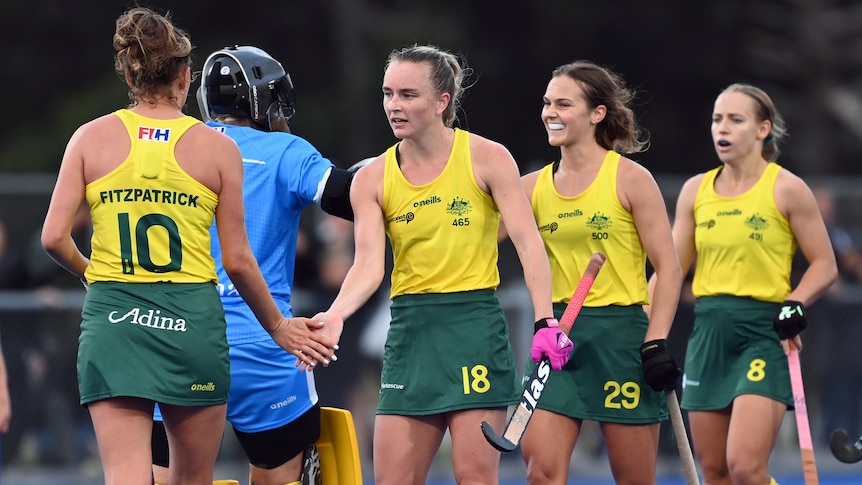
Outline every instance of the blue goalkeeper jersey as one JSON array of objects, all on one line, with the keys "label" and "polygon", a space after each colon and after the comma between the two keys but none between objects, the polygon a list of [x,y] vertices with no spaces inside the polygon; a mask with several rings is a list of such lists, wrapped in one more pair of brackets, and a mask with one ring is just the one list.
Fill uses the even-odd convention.
[{"label": "blue goalkeeper jersey", "polygon": [[[292,134],[277,132],[265,132],[249,127],[228,125],[209,121],[207,124],[225,133],[237,143],[243,157],[244,173],[243,188],[246,228],[250,245],[273,297],[284,315],[291,316],[290,299],[293,285],[296,247],[301,213],[310,204],[319,202],[325,183],[334,164],[323,156],[309,142]],[[242,299],[222,266],[220,242],[215,224],[210,229],[212,236],[212,255],[215,259],[219,291],[224,307],[230,310],[227,325],[227,338],[230,345],[256,342],[271,339]]]}]

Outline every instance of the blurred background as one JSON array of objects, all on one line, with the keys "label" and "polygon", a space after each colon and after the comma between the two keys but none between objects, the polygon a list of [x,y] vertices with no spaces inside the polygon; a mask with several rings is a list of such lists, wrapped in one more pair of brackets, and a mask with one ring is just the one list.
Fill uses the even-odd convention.
[{"label": "blurred background", "polygon": [[[846,428],[853,440],[862,432],[862,366],[856,346],[862,339],[862,253],[858,250],[862,219],[862,6],[857,0],[799,0],[603,1],[549,0],[541,1],[345,0],[232,2],[157,0],[139,3],[170,15],[193,39],[198,70],[209,52],[235,43],[261,47],[283,63],[296,88],[297,99],[292,128],[343,169],[395,143],[382,111],[380,87],[385,59],[391,50],[416,43],[431,43],[460,55],[474,71],[459,114],[459,126],[507,145],[524,173],[555,159],[559,151],[549,146],[539,116],[545,87],[554,67],[580,58],[617,70],[639,94],[634,109],[641,124],[651,135],[651,148],[634,158],[654,173],[672,213],[678,189],[687,177],[718,165],[709,132],[712,103],[721,89],[732,82],[750,82],[768,91],[787,122],[790,136],[779,162],[815,188],[839,258],[842,280],[812,308],[802,359],[812,432],[822,474],[862,482],[862,467],[838,463],[828,451],[828,436],[835,428]],[[126,1],[81,2],[4,0],[0,6],[4,50],[0,85],[7,94],[0,123],[0,328],[14,412],[10,431],[2,437],[0,483],[98,484],[100,468],[89,416],[78,404],[75,361],[82,287],[42,252],[38,235],[66,142],[78,125],[128,104],[126,85],[114,72],[112,41],[115,18],[134,3]],[[371,480],[370,441],[383,341],[388,323],[388,287],[385,281],[380,293],[347,324],[338,364],[316,372],[322,404],[350,409],[354,414],[369,484]],[[297,314],[313,314],[330,302],[352,260],[352,226],[310,207],[303,221],[294,304]],[[504,242],[499,260],[503,279],[499,294],[507,310],[518,361],[526,360],[532,317],[516,253]],[[572,478],[609,480],[600,435],[588,426],[572,459]],[[794,417],[788,413],[775,456],[777,476],[802,476]],[[227,429],[219,462],[221,477],[245,479],[242,453]],[[693,317],[690,297],[684,295],[670,341],[681,363]],[[682,477],[671,430],[663,429],[661,475],[671,481]],[[525,475],[519,455],[503,456],[504,477],[519,480]],[[445,484],[451,473],[445,443],[433,475]],[[83,210],[76,238],[83,249],[89,248],[89,216]],[[200,116],[192,95],[186,113]],[[800,258],[795,273],[805,269]]]}]

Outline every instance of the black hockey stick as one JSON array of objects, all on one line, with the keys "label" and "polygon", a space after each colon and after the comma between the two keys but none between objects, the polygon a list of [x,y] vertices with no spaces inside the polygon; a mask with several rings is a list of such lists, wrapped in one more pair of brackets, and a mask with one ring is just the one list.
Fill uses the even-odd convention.
[{"label": "black hockey stick", "polygon": [[[550,375],[551,367],[550,360],[546,356],[535,368],[528,379],[518,404],[508,422],[502,436],[497,435],[492,426],[486,421],[481,422],[481,429],[486,439],[493,447],[502,452],[507,453],[513,451],[518,445],[532,416],[543,389]],[[560,328],[568,334],[590,290],[595,279],[605,260],[605,254],[594,252],[578,285],[559,322]]]},{"label": "black hockey stick", "polygon": [[847,463],[855,463],[862,460],[862,435],[856,442],[851,445],[847,443],[848,433],[843,429],[837,429],[832,433],[830,441],[831,451],[836,458],[842,462]]}]

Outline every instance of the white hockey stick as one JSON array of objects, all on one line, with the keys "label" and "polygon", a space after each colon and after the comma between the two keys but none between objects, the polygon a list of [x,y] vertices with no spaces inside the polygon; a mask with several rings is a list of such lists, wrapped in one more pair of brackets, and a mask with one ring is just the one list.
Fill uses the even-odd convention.
[{"label": "white hockey stick", "polygon": [[694,459],[690,445],[677,396],[675,390],[666,390],[665,394],[672,427],[682,463],[683,470],[687,485],[701,485],[698,477]]}]

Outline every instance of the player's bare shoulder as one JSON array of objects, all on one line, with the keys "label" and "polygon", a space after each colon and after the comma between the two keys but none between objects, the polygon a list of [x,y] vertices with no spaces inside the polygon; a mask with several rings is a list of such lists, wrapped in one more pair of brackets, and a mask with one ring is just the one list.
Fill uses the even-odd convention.
[{"label": "player's bare shoulder", "polygon": [[514,158],[506,147],[500,143],[475,134],[471,133],[470,146],[473,171],[477,182],[482,189],[490,193],[492,187],[498,187],[500,183],[509,184],[511,180],[517,181],[520,177],[520,173]]},{"label": "player's bare shoulder", "polygon": [[355,197],[362,197],[363,194],[378,199],[378,201],[382,200],[383,182],[385,170],[385,153],[362,161],[360,167],[356,168],[351,185],[351,201]]},{"label": "player's bare shoulder", "polygon": [[543,169],[537,169],[539,170],[534,170],[523,175],[520,179],[521,185],[528,199],[528,200],[532,200],[533,194],[540,174]]},{"label": "player's bare shoulder", "polygon": [[[114,143],[123,138],[123,134],[127,131],[122,121],[117,115],[110,113],[98,117],[79,126],[71,137],[70,143],[75,143],[86,139],[86,143],[92,146],[102,148],[106,142],[109,146]],[[128,134],[124,138],[129,139]]]},{"label": "player's bare shoulder", "polygon": [[679,192],[677,205],[678,209],[684,208],[687,210],[692,210],[695,198],[706,175],[706,173],[699,173],[689,178],[684,182],[682,187]]},{"label": "player's bare shoulder", "polygon": [[786,168],[782,167],[779,171],[776,181],[776,190],[780,192],[785,191],[789,192],[789,196],[800,191],[807,191],[809,187],[803,179]]},{"label": "player's bare shoulder", "polygon": [[227,135],[204,124],[200,123],[191,127],[183,138],[186,145],[183,149],[192,149],[200,156],[204,156],[213,162],[219,164],[227,162],[233,162],[239,157],[241,158],[239,149],[235,141]]},{"label": "player's bare shoulder", "polygon": [[243,170],[242,157],[239,149],[235,141],[226,135],[202,123],[198,123],[187,130],[176,144],[175,155],[177,162],[186,173],[218,194],[221,189],[223,180],[227,177],[235,178],[241,180]]},{"label": "player's bare shoulder", "polygon": [[499,163],[514,163],[514,159],[509,151],[503,144],[470,132],[470,148],[474,166],[480,166],[499,167]]},{"label": "player's bare shoulder", "polygon": [[619,162],[617,177],[617,192],[620,203],[628,210],[641,206],[652,207],[661,202],[661,191],[652,173],[645,167],[639,163],[623,155]]},{"label": "player's bare shoulder", "polygon": [[634,187],[642,187],[643,183],[651,184],[655,183],[654,177],[650,171],[640,163],[625,156],[620,157],[618,172],[618,180],[627,185]]},{"label": "player's bare shoulder", "polygon": [[[378,182],[382,182],[385,169],[385,154],[380,154],[378,156],[363,160],[362,165],[355,169],[354,184],[358,184],[362,185],[371,184]],[[354,170],[352,166],[350,170]]]},{"label": "player's bare shoulder", "polygon": [[203,123],[199,123],[194,125],[189,129],[188,134],[194,138],[196,142],[211,144],[215,145],[213,149],[224,148],[231,144],[235,145],[233,139],[228,136],[219,129],[216,129]]},{"label": "player's bare shoulder", "polygon": [[785,168],[781,168],[777,176],[774,191],[774,197],[776,204],[781,212],[786,215],[792,214],[798,210],[809,209],[816,206],[817,203],[812,190],[802,178]]}]

